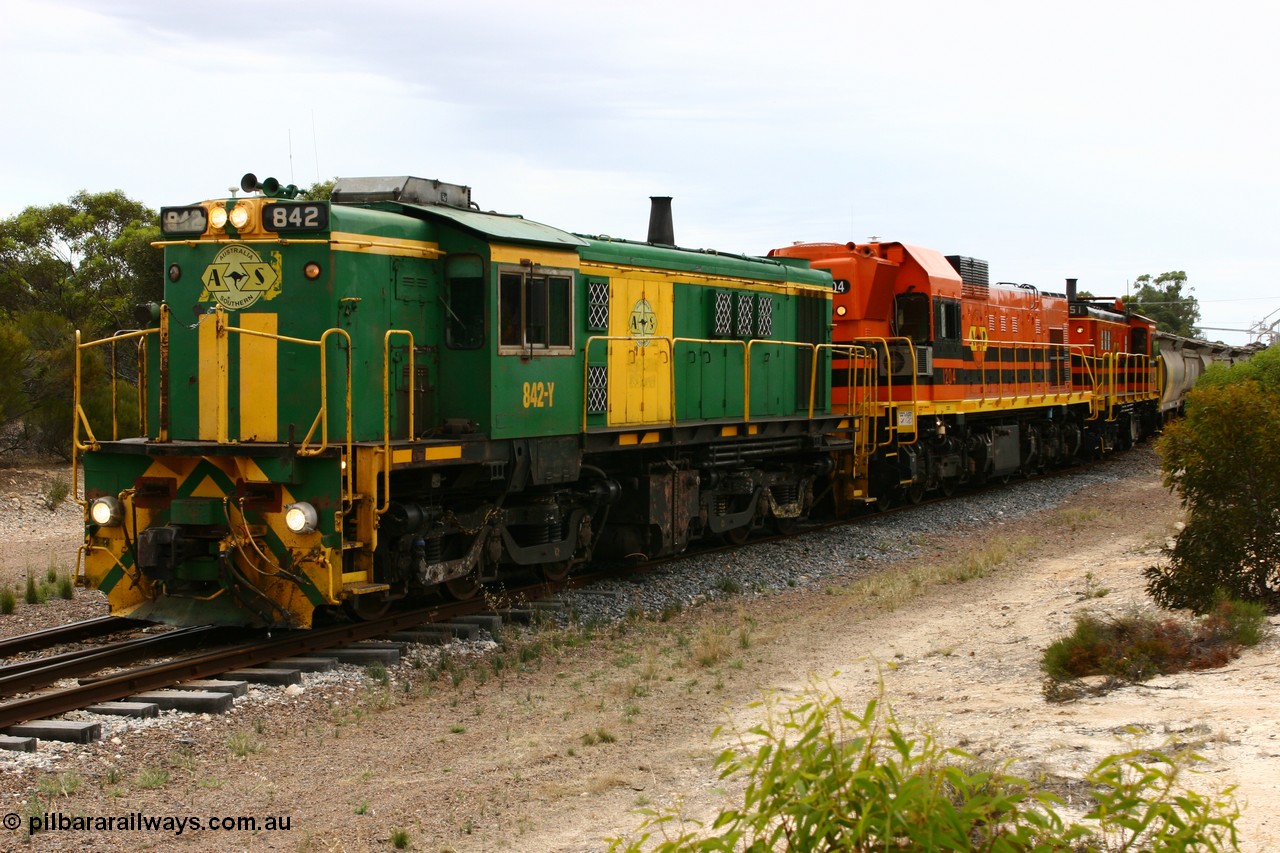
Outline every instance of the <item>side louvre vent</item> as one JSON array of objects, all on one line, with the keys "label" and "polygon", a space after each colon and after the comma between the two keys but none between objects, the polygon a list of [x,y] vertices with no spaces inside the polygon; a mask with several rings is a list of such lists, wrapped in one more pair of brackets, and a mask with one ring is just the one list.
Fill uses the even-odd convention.
[{"label": "side louvre vent", "polygon": [[773,334],[772,325],[773,302],[771,298],[764,294],[759,294],[757,308],[758,312],[758,330],[757,337],[762,338],[768,338]]},{"label": "side louvre vent", "polygon": [[605,281],[589,281],[588,286],[588,328],[593,331],[607,331],[609,323],[609,283]]},{"label": "side louvre vent", "polygon": [[752,336],[754,324],[753,298],[751,293],[740,290],[737,294],[737,336],[747,338]]},{"label": "side louvre vent", "polygon": [[916,366],[918,375],[923,376],[933,376],[933,352],[931,348],[919,345],[916,349]]},{"label": "side louvre vent", "polygon": [[608,405],[608,367],[603,365],[599,366],[588,366],[587,387],[587,408],[589,413],[594,414],[606,413]]},{"label": "side louvre vent", "polygon": [[732,295],[727,292],[715,292],[715,301],[714,332],[717,337],[729,337],[732,333]]}]

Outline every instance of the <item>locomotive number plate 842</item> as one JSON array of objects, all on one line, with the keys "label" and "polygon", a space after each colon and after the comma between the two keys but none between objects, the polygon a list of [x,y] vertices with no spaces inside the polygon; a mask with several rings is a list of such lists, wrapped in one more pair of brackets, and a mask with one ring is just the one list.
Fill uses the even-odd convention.
[{"label": "locomotive number plate 842", "polygon": [[329,220],[329,209],[327,203],[303,202],[278,202],[264,206],[262,215],[264,229],[277,232],[290,231],[319,231],[328,230]]}]

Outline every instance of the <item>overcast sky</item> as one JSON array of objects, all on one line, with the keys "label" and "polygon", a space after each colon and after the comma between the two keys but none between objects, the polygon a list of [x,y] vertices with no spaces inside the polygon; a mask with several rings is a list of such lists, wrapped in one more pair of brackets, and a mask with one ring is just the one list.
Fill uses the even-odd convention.
[{"label": "overcast sky", "polygon": [[[677,242],[686,246],[756,254],[797,241],[897,240],[988,260],[993,278],[1058,290],[1068,275],[1097,295],[1120,295],[1139,274],[1185,269],[1202,308],[1201,325],[1243,329],[1280,319],[1279,277],[1280,7],[1256,2],[790,2],[439,2],[432,0],[154,2],[150,0],[5,0],[0,7],[0,99],[6,121],[0,140],[0,218],[89,191],[120,190],[153,208],[222,196],[248,171],[304,186],[336,176],[409,174],[469,185],[478,205],[578,232],[644,239],[650,195],[672,195]],[[1247,334],[1210,331],[1209,336],[1244,343]]]}]

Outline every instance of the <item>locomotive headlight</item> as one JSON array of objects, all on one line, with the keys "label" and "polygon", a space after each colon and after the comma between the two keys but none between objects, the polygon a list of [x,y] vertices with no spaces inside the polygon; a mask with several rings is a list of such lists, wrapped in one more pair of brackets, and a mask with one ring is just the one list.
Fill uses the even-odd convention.
[{"label": "locomotive headlight", "polygon": [[105,496],[94,500],[91,504],[89,510],[89,515],[92,522],[102,527],[119,525],[123,516],[121,504],[115,497]]},{"label": "locomotive headlight", "polygon": [[213,227],[221,229],[225,226],[228,218],[226,210],[221,207],[214,207],[210,212],[210,223]]},{"label": "locomotive headlight", "polygon": [[243,229],[248,222],[249,218],[249,212],[247,207],[240,205],[236,205],[229,214],[229,222],[237,229]]},{"label": "locomotive headlight", "polygon": [[314,507],[306,502],[299,502],[288,505],[285,509],[284,517],[285,523],[290,531],[300,534],[308,534],[314,532],[318,524],[318,514]]}]

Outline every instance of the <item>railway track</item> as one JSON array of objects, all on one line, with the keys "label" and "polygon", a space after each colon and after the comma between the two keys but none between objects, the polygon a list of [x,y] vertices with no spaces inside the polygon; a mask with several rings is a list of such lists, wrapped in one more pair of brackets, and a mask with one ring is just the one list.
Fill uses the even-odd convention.
[{"label": "railway track", "polygon": [[[495,599],[482,596],[468,601],[443,604],[395,613],[378,619],[316,628],[248,641],[94,678],[83,678],[76,686],[53,689],[0,702],[0,731],[31,720],[44,719],[105,702],[121,700],[143,693],[284,659],[318,653],[344,645],[379,638],[389,634],[494,610]],[[35,660],[0,668],[0,696],[11,696],[68,678],[85,675],[161,650],[217,639],[218,629],[207,627],[177,630],[155,637],[115,644],[118,648],[60,655],[55,659]],[[558,584],[540,583],[508,592],[505,604],[527,601],[590,582],[588,578],[572,579]]]},{"label": "railway track", "polygon": [[57,646],[143,627],[151,623],[108,615],[80,621],[65,625],[53,627],[0,640],[0,659],[6,659],[16,654],[41,650]]},{"label": "railway track", "polygon": [[[688,557],[737,551],[742,545],[730,543],[640,564],[614,564],[598,566],[559,582],[541,582],[496,594],[489,590],[468,601],[435,605],[393,614],[374,620],[318,628],[250,641],[100,677],[83,679],[74,687],[56,689],[0,703],[0,730],[26,721],[51,717],[99,703],[126,699],[134,695],[292,657],[321,653],[330,649],[460,617],[505,610],[604,580],[657,571]],[[66,662],[44,660],[0,668],[0,698],[120,664],[122,659],[90,654],[65,656]],[[947,498],[940,497],[850,519],[814,522],[785,533],[758,530],[747,545],[760,545],[916,509]],[[105,631],[111,617],[65,628],[69,637],[77,630]],[[1071,468],[1039,475],[1043,480],[1066,475],[1079,469]],[[192,633],[192,642],[211,642],[213,634]],[[33,634],[7,641],[16,645],[36,642]],[[971,491],[974,495],[999,487],[995,485]]]}]

